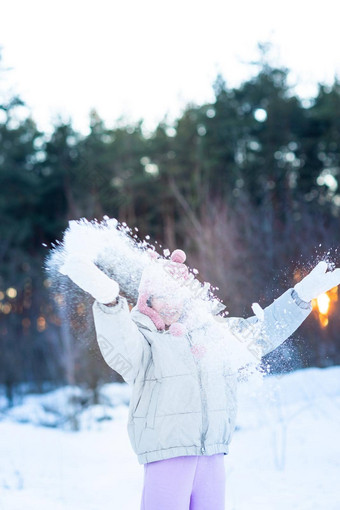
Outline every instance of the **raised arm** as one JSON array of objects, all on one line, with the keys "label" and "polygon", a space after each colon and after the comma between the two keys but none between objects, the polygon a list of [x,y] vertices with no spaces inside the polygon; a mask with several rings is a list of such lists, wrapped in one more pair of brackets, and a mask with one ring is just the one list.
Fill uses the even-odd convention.
[{"label": "raised arm", "polygon": [[290,288],[272,303],[262,310],[262,318],[255,315],[248,318],[233,318],[227,319],[230,328],[235,336],[239,338],[241,342],[245,343],[252,354],[259,359],[275,349],[294,333],[311,312],[312,308],[311,304],[301,300],[294,289]]},{"label": "raised arm", "polygon": [[60,269],[61,273],[70,277],[74,283],[94,297],[93,312],[98,344],[102,355],[108,365],[122,376],[127,383],[133,383],[139,372],[143,373],[151,354],[149,344],[131,317],[126,299],[118,295],[119,287],[117,283],[102,272],[91,262],[81,257],[71,257]]},{"label": "raised arm", "polygon": [[239,337],[240,341],[246,342],[249,349],[256,357],[261,358],[275,349],[291,336],[308,316],[312,309],[311,301],[312,299],[336,286],[340,284],[340,268],[333,271],[326,272],[328,266],[325,261],[321,261],[302,281],[296,284],[294,288],[290,288],[271,304],[262,310],[257,304],[258,313],[246,319],[240,318],[233,318],[227,319],[234,334]]},{"label": "raised arm", "polygon": [[109,307],[95,301],[93,305],[93,312],[98,344],[104,359],[109,366],[123,377],[125,381],[132,384],[135,380],[139,372],[143,373],[145,370],[151,355],[150,346],[146,339],[130,316],[128,305],[125,298],[119,296],[118,302],[115,306]]}]

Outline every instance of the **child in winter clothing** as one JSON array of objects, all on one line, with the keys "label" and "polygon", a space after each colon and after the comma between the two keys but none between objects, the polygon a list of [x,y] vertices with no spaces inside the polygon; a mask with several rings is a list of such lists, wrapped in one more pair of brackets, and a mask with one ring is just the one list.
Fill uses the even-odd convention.
[{"label": "child in winter clothing", "polygon": [[340,283],[340,269],[326,273],[327,263],[322,261],[300,282],[283,294],[269,306],[248,319],[234,318],[219,320],[201,310],[188,307],[190,290],[186,289],[185,282],[188,276],[184,253],[177,249],[171,256],[171,271],[165,271],[164,260],[156,260],[142,275],[137,304],[130,312],[125,298],[119,296],[119,286],[92,263],[78,257],[68,259],[60,271],[95,298],[93,310],[98,343],[105,361],[133,387],[129,410],[128,431],[131,443],[140,464],[144,464],[144,483],[141,510],[223,510],[225,503],[225,482],[224,457],[228,452],[235,425],[237,401],[236,397],[237,371],[230,361],[228,351],[224,352],[216,338],[222,335],[225,347],[248,338],[248,349],[259,358],[277,347],[294,332],[310,313],[312,299]]}]

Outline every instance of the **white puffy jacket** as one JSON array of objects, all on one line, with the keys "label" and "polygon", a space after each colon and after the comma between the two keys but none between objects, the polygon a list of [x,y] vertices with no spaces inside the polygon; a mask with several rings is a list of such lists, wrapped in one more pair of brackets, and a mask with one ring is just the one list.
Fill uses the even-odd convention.
[{"label": "white puffy jacket", "polygon": [[311,311],[311,304],[301,301],[293,289],[289,289],[264,310],[264,320],[260,322],[256,315],[247,319],[237,318],[226,318],[223,324],[211,321],[207,327],[198,325],[181,337],[172,336],[168,331],[158,331],[151,319],[134,308],[130,312],[125,298],[120,297],[117,305],[109,307],[94,301],[93,312],[99,348],[107,364],[122,376],[126,382],[133,386],[129,410],[128,432],[132,447],[140,464],[183,455],[210,455],[218,453],[227,454],[230,442],[235,426],[237,403],[236,398],[237,372],[230,367],[227,357],[219,356],[215,363],[206,363],[205,356],[196,355],[193,346],[205,345],[214,338],[214,327],[224,327],[227,342],[231,336],[241,341],[246,341],[249,351],[260,357],[275,349],[295,331]]}]

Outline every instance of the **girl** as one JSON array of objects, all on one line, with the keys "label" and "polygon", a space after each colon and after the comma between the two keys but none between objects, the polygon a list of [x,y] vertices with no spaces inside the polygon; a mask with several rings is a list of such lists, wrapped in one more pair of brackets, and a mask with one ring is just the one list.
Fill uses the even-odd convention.
[{"label": "girl", "polygon": [[155,259],[144,271],[141,279],[137,304],[130,312],[125,298],[119,295],[119,285],[100,271],[96,265],[79,257],[69,257],[59,271],[71,278],[75,283],[94,297],[93,311],[98,344],[105,361],[133,387],[129,409],[128,432],[132,447],[140,464],[144,464],[144,481],[141,510],[223,510],[225,506],[225,482],[224,457],[227,453],[235,425],[237,403],[236,398],[237,371],[230,362],[230,352],[226,354],[216,337],[223,337],[223,347],[247,340],[248,351],[260,358],[277,347],[295,331],[310,313],[312,299],[340,283],[340,269],[327,272],[327,263],[322,261],[300,283],[289,289],[264,310],[257,305],[256,315],[247,319],[217,317],[203,309],[187,284],[188,276],[184,252],[175,249],[169,263],[163,259]]}]

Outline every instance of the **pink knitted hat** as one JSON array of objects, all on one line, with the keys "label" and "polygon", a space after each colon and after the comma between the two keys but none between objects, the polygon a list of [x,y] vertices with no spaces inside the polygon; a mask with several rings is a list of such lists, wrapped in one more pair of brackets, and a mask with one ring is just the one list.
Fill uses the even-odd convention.
[{"label": "pink knitted hat", "polygon": [[[150,297],[159,297],[166,298],[167,302],[180,307],[187,295],[184,283],[189,277],[189,272],[187,267],[184,263],[186,259],[186,254],[181,250],[177,249],[171,255],[170,260],[159,258],[157,252],[150,252],[151,259],[151,263],[144,269],[139,287],[139,294],[137,302],[137,307],[140,312],[148,316],[153,322],[158,330],[165,330],[165,323],[160,314],[149,305],[148,301]],[[172,323],[169,329],[170,333],[175,336],[180,336],[184,334],[185,330],[185,326],[180,322]]]}]

